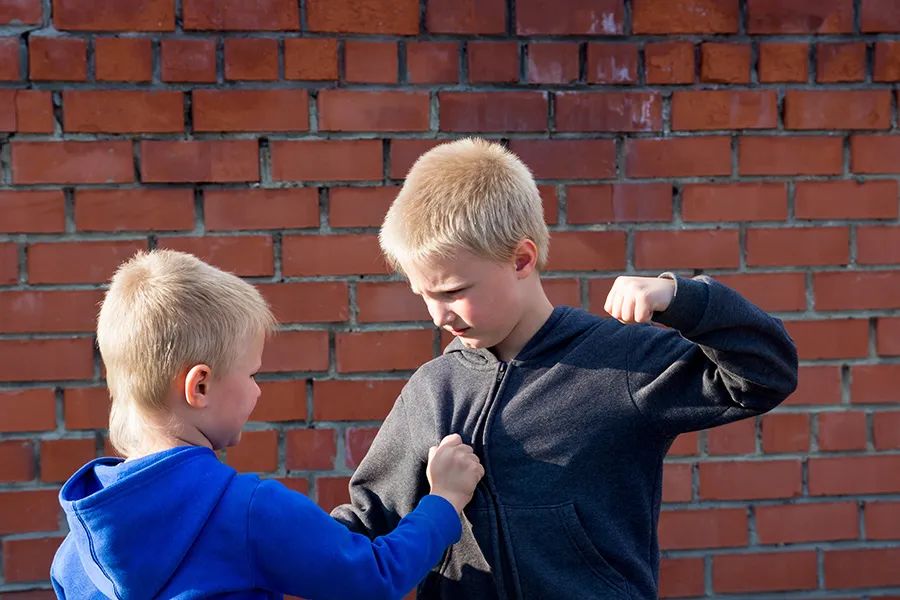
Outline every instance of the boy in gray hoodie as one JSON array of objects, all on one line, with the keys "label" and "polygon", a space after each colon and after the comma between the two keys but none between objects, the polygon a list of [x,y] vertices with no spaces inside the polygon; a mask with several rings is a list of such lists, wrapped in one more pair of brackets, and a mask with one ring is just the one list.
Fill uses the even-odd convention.
[{"label": "boy in gray hoodie", "polygon": [[657,537],[664,456],[677,435],[758,415],[774,408],[796,388],[797,350],[781,324],[728,288],[707,277],[684,278],[666,272],[659,277],[619,277],[603,307],[614,319],[602,318],[574,308],[552,306],[541,287],[540,272],[546,263],[549,241],[538,190],[526,165],[498,144],[468,139],[438,146],[419,158],[386,216],[379,238],[386,257],[424,300],[435,324],[455,337],[441,356],[418,368],[405,387],[350,483],[351,504],[337,507],[331,515],[353,530],[374,537],[390,531],[428,490],[425,470],[428,448],[450,432],[458,432],[480,457],[486,473],[464,515],[462,537],[418,587],[419,598],[652,599],[658,595],[659,551]]}]

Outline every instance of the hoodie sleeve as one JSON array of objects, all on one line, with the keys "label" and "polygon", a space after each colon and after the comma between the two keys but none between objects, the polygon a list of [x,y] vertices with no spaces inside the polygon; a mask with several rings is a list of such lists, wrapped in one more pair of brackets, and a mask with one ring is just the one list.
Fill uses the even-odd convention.
[{"label": "hoodie sleeve", "polygon": [[460,519],[452,505],[441,497],[429,495],[422,498],[415,510],[401,520],[392,532],[372,540],[363,535],[351,532],[303,495],[289,490],[279,483],[269,480],[260,483],[250,502],[249,531],[252,565],[259,586],[312,600],[359,598],[399,598],[414,588],[438,561],[448,546],[456,542],[462,533]]},{"label": "hoodie sleeve", "polygon": [[796,388],[798,364],[796,348],[780,320],[770,316],[727,287],[705,276],[689,279],[663,274],[676,280],[676,294],[667,311],[654,314],[654,321],[672,328],[668,330],[646,326],[633,326],[626,354],[629,390],[638,409],[658,431],[667,436],[723,424],[769,411],[781,402]]},{"label": "hoodie sleeve", "polygon": [[372,538],[392,530],[401,518],[412,510],[418,499],[428,494],[429,486],[425,475],[427,447],[419,452],[409,428],[404,398],[401,394],[380,428],[366,455],[351,477],[350,486],[351,503],[336,507],[332,512],[332,516],[353,531],[364,534]]}]

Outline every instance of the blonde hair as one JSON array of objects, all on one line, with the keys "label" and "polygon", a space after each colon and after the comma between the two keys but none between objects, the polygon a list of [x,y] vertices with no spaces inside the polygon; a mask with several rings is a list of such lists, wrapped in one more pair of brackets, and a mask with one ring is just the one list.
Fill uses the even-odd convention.
[{"label": "blonde hair", "polygon": [[446,257],[461,249],[482,257],[500,261],[511,259],[518,244],[525,239],[533,240],[538,250],[538,269],[542,269],[546,263],[549,245],[549,234],[544,219],[540,195],[529,168],[515,155],[499,144],[476,138],[467,138],[435,147],[419,157],[409,172],[401,189],[388,211],[379,234],[380,244],[387,260],[395,270],[401,271],[402,262],[420,262],[435,256]]},{"label": "blonde hair", "polygon": [[199,363],[210,365],[214,376],[229,371],[250,336],[269,333],[274,330],[275,320],[266,302],[256,288],[234,275],[218,269],[189,254],[170,250],[158,250],[139,253],[118,267],[103,301],[98,318],[97,337],[112,401],[109,425],[110,441],[120,453],[127,455],[138,447],[147,428],[154,426],[147,416],[164,414],[166,397],[174,379],[186,368]]}]

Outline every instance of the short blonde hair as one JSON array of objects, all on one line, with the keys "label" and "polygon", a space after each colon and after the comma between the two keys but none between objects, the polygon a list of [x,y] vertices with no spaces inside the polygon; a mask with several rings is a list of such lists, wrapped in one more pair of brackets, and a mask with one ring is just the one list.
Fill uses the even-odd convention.
[{"label": "short blonde hair", "polygon": [[127,455],[138,447],[145,429],[152,426],[145,417],[164,413],[165,401],[171,385],[181,371],[195,364],[209,364],[214,376],[229,371],[250,336],[273,332],[275,320],[267,303],[255,287],[236,276],[218,269],[189,254],[170,250],[156,250],[138,253],[119,267],[103,300],[98,319],[97,337],[112,402],[109,426],[110,440],[117,450]]},{"label": "short blonde hair", "polygon": [[519,158],[499,144],[476,138],[467,138],[435,147],[419,157],[409,172],[401,189],[388,211],[380,232],[379,241],[386,258],[395,270],[402,271],[401,264],[408,261],[419,262],[435,256],[447,257],[461,248],[481,257],[502,261],[510,260],[518,244],[525,239],[533,240],[538,250],[538,269],[542,269],[546,263],[549,246],[549,234],[544,219],[541,199],[530,170]]}]

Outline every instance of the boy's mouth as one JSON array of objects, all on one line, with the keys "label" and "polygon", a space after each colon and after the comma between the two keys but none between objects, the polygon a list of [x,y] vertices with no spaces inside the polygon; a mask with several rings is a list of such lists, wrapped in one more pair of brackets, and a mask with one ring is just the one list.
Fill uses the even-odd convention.
[{"label": "boy's mouth", "polygon": [[462,329],[458,329],[450,328],[449,331],[455,336],[460,336],[470,329],[469,327],[466,327]]}]

